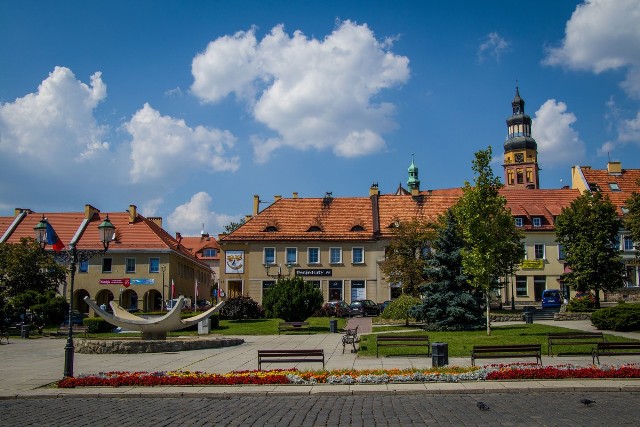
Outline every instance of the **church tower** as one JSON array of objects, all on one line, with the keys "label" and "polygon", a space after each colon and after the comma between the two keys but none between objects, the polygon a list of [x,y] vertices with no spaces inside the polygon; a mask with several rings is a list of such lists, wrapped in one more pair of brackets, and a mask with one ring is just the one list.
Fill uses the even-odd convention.
[{"label": "church tower", "polygon": [[508,135],[504,145],[504,180],[505,188],[520,188],[539,189],[539,169],[537,159],[537,144],[534,138],[531,137],[531,125],[532,121],[530,116],[526,115],[524,108],[525,102],[520,96],[518,87],[516,87],[516,94],[512,102],[512,116],[507,119]]},{"label": "church tower", "polygon": [[420,181],[418,178],[418,167],[414,164],[413,155],[412,156],[412,160],[411,164],[408,169],[408,179],[407,184],[408,188],[412,195],[416,195],[419,194],[420,188]]}]

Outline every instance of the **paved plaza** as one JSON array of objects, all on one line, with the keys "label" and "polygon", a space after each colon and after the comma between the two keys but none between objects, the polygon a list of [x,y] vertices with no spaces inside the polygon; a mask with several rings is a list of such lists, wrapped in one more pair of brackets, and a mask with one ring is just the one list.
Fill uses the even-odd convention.
[{"label": "paved plaza", "polygon": [[[9,344],[0,345],[0,417],[3,426],[45,425],[260,425],[323,426],[358,425],[601,425],[604,420],[619,425],[632,425],[640,416],[640,379],[620,380],[569,380],[439,383],[341,385],[295,385],[91,388],[57,389],[46,386],[62,378],[65,338],[20,339],[12,337]],[[275,336],[243,336],[245,344],[224,348],[167,353],[135,354],[75,354],[74,375],[91,374],[107,371],[151,371],[184,370],[222,373],[237,370],[257,370],[257,349],[274,348],[321,348],[325,350],[326,369],[407,368],[431,368],[431,357],[359,357],[347,348],[343,355],[340,334],[291,334]],[[591,355],[566,357],[542,357],[544,365],[564,364],[591,365]],[[638,362],[638,356],[603,357],[604,364],[618,365]],[[589,322],[550,322],[555,325],[593,331]],[[450,365],[469,366],[471,358],[450,358]],[[321,369],[321,363],[302,363],[300,369]],[[477,401],[484,401],[491,409],[481,412],[476,406]],[[587,407],[579,402],[581,398],[589,398],[597,402]],[[509,359],[488,360],[484,363],[509,363]],[[640,338],[639,334],[621,334],[629,337]],[[285,366],[268,366],[264,369]]]}]

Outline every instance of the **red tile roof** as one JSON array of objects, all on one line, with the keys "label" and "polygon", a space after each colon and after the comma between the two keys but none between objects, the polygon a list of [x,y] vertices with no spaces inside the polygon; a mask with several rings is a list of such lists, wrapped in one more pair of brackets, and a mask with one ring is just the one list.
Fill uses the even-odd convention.
[{"label": "red tile roof", "polygon": [[[626,205],[626,200],[630,197],[632,193],[640,191],[640,185],[637,180],[640,180],[640,169],[622,169],[621,174],[610,174],[607,169],[601,170],[595,170],[588,167],[580,167],[581,171],[585,179],[589,185],[595,184],[599,187],[599,191],[603,194],[608,196],[612,202],[617,208],[618,214],[622,215],[621,208]],[[621,191],[613,191],[610,186],[609,183],[616,183]]]},{"label": "red tile roof", "polygon": [[[390,237],[393,233],[393,228],[396,221],[404,222],[417,218],[429,221],[436,221],[439,216],[456,203],[463,193],[462,188],[423,191],[417,198],[410,195],[381,195],[377,197],[379,225],[374,223],[374,207],[371,197],[354,197],[334,198],[329,201],[321,198],[281,198],[229,235],[221,235],[221,241],[357,241],[374,240],[379,237]],[[554,217],[575,198],[580,195],[577,190],[565,189],[549,190],[509,189],[500,193],[507,198],[507,206],[515,216],[525,216],[524,229],[533,230],[531,219],[534,216],[542,218],[542,227],[535,227],[535,230],[553,230]],[[362,227],[363,231],[356,231],[358,225]],[[310,231],[317,226],[321,231]]]},{"label": "red tile roof", "polygon": [[[188,249],[197,257],[200,259],[214,260],[219,258],[220,247],[217,241],[213,236],[205,235],[194,237],[183,237],[180,241],[181,244]],[[212,257],[204,257],[203,254],[204,249],[217,249],[216,256]]]}]

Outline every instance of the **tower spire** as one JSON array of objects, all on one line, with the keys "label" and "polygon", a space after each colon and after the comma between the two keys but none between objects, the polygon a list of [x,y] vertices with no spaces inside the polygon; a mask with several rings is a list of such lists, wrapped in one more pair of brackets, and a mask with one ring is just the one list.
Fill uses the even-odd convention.
[{"label": "tower spire", "polygon": [[537,161],[537,144],[535,140],[531,135],[531,126],[532,120],[525,112],[525,100],[520,96],[518,83],[516,79],[516,92],[512,102],[512,115],[506,121],[508,128],[508,133],[507,138],[504,144],[504,179],[506,188],[539,188],[539,167]]}]

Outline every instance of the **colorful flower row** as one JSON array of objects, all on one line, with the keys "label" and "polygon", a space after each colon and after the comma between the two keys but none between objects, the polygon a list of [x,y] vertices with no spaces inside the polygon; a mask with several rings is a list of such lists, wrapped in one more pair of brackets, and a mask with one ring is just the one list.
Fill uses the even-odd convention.
[{"label": "colorful flower row", "polygon": [[264,371],[236,371],[224,374],[184,371],[150,372],[126,372],[118,371],[66,378],[57,383],[57,387],[64,388],[93,386],[104,387],[139,386],[164,386],[173,385],[190,386],[205,385],[322,384],[376,384],[414,382],[451,382],[489,380],[554,379],[567,379],[640,378],[640,365],[636,364],[619,366],[586,366],[564,365],[544,367],[532,364],[499,364],[480,367],[445,367],[422,370],[413,369],[409,370],[394,369],[386,370],[364,370],[300,371],[296,369],[286,370],[280,369]]}]

